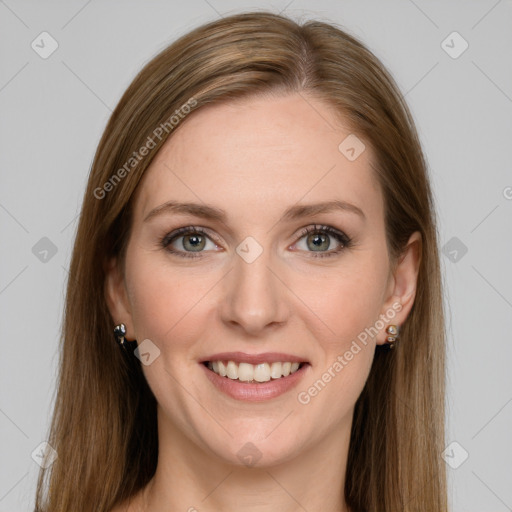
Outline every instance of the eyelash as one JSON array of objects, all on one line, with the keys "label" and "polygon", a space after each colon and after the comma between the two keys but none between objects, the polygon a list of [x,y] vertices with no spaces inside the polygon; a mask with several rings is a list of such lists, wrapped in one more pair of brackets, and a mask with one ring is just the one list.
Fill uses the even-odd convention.
[{"label": "eyelash", "polygon": [[[334,256],[340,253],[344,250],[352,246],[352,242],[350,238],[342,232],[328,226],[319,225],[305,227],[301,232],[298,240],[312,233],[323,233],[333,237],[342,245],[339,248],[328,252],[323,252],[307,251],[312,253],[312,258],[322,258]],[[206,231],[200,227],[189,226],[180,228],[165,236],[161,241],[161,246],[171,253],[186,258],[200,258],[200,252],[196,253],[177,251],[173,249],[169,249],[169,245],[176,239],[182,236],[190,234],[199,234],[204,236],[213,241]]]}]

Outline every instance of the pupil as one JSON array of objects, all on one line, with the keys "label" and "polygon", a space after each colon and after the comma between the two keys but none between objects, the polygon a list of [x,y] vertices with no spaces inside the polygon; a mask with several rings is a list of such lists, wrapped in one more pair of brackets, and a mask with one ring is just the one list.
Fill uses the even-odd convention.
[{"label": "pupil", "polygon": [[190,245],[192,249],[201,249],[204,245],[204,241],[201,240],[202,237],[199,235],[190,235],[184,238],[184,240],[188,240],[188,242]]},{"label": "pupil", "polygon": [[327,244],[325,248],[327,249],[329,245],[327,238],[325,235],[315,234],[316,235],[312,235],[313,239],[313,244],[317,247],[321,247],[323,243],[324,244],[324,246],[327,239]]}]

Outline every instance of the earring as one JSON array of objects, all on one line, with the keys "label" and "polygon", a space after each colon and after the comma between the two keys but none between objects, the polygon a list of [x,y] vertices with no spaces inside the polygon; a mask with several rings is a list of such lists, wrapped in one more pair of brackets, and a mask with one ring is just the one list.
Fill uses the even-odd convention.
[{"label": "earring", "polygon": [[393,349],[395,345],[395,342],[398,341],[399,335],[398,326],[394,325],[389,325],[386,330],[386,332],[388,335],[386,339],[389,349]]},{"label": "earring", "polygon": [[114,329],[114,334],[117,342],[122,348],[126,349],[125,337],[126,333],[126,328],[124,324],[120,323],[120,324],[116,325]]}]

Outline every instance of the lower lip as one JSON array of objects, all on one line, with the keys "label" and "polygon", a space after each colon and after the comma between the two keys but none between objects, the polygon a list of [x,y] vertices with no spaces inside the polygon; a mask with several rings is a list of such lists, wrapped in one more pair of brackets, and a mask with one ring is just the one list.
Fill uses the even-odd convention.
[{"label": "lower lip", "polygon": [[262,383],[253,384],[220,376],[208,368],[204,364],[200,363],[206,373],[207,378],[221,391],[234,399],[255,402],[268,400],[274,398],[283,394],[296,386],[308,370],[310,364],[305,364],[298,370],[288,376]]}]

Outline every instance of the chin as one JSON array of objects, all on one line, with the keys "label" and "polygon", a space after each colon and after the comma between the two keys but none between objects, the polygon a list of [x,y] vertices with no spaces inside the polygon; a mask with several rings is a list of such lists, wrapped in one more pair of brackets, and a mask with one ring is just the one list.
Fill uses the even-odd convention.
[{"label": "chin", "polygon": [[297,454],[297,445],[290,436],[278,436],[273,433],[269,435],[262,436],[248,435],[247,431],[237,436],[235,435],[220,446],[209,443],[207,443],[210,449],[218,458],[223,460],[227,464],[240,467],[255,468],[265,468],[275,466],[286,462],[294,458]]}]

